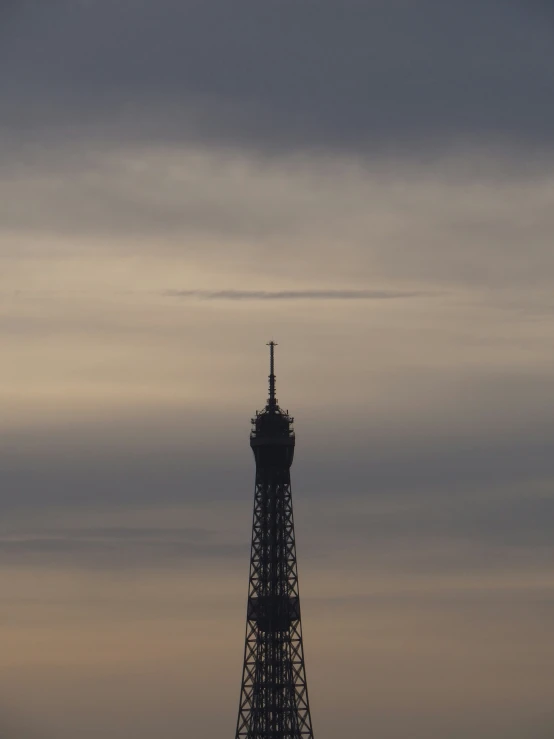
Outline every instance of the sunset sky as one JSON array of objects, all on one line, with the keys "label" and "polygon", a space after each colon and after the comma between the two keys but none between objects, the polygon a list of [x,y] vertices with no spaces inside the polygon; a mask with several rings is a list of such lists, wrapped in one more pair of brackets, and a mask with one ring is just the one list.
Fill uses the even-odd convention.
[{"label": "sunset sky", "polygon": [[292,473],[308,680],[316,739],[552,739],[554,669],[554,8],[544,0],[0,0],[0,621],[0,734],[3,739],[211,739],[234,738],[242,664],[254,466],[248,440],[250,418],[267,398],[267,340],[277,340],[277,397],[296,419],[297,447]]}]

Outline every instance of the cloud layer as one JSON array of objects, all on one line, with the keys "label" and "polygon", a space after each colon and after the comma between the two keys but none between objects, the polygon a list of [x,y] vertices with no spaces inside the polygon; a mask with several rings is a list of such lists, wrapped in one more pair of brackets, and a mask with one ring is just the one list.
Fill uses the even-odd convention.
[{"label": "cloud layer", "polygon": [[154,11],[146,0],[116,3],[106,0],[84,3],[61,0],[46,5],[30,0],[12,9],[2,46],[5,97],[2,102],[4,126],[23,132],[45,127],[71,137],[73,126],[112,125],[124,117],[127,136],[157,136],[247,143],[272,151],[297,146],[346,148],[373,147],[410,148],[415,143],[486,137],[526,141],[531,147],[552,142],[554,108],[547,92],[553,81],[549,56],[554,32],[550,12],[539,4],[490,0],[442,3],[437,0],[425,0],[415,5],[404,0],[345,0],[338,8],[335,2],[241,2],[231,6],[223,0],[209,2],[161,0]]}]

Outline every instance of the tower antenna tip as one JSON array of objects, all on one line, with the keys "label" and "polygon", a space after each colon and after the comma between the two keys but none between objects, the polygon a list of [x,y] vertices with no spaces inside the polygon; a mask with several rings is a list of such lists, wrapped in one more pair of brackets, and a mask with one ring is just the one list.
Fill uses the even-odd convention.
[{"label": "tower antenna tip", "polygon": [[274,359],[274,351],[277,344],[275,341],[272,340],[266,344],[270,347],[270,364],[269,387],[269,398],[268,402],[270,407],[275,407],[277,403],[275,396],[275,382]]}]

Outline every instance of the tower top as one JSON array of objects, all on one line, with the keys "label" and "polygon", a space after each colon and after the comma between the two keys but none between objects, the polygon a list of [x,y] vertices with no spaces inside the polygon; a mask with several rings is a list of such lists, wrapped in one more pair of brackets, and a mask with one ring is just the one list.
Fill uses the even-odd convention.
[{"label": "tower top", "polygon": [[269,398],[263,410],[257,411],[252,421],[253,426],[250,437],[250,444],[254,452],[257,468],[277,467],[288,470],[292,463],[295,440],[295,434],[292,426],[294,419],[284,410],[279,407],[275,392],[275,352],[276,342],[272,340],[266,344],[270,350]]},{"label": "tower top", "polygon": [[275,353],[275,348],[278,344],[272,340],[266,344],[270,347],[270,363],[269,386],[269,392],[268,405],[271,410],[277,407],[277,400],[275,396],[275,373],[274,369]]}]

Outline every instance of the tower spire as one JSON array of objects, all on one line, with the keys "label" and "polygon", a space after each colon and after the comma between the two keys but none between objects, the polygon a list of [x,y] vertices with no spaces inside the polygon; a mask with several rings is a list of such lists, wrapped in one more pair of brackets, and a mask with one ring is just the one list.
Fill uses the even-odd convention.
[{"label": "tower spire", "polygon": [[274,360],[274,351],[277,344],[273,340],[267,343],[270,348],[270,364],[269,387],[269,395],[268,404],[270,408],[274,408],[277,404],[277,401],[275,395],[275,383]]}]

